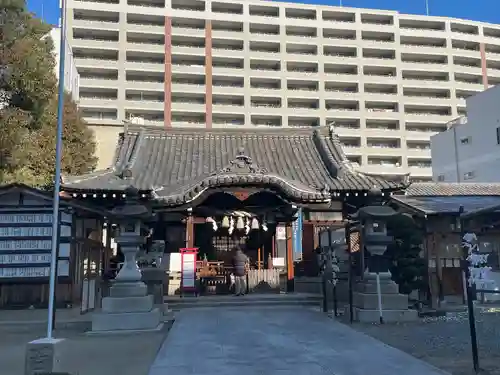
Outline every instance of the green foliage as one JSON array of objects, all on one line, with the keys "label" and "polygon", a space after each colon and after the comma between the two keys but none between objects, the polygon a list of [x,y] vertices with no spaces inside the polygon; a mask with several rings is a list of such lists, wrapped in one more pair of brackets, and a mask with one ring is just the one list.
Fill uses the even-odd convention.
[{"label": "green foliage", "polygon": [[409,294],[414,290],[423,289],[426,285],[426,275],[427,271],[425,259],[421,256],[422,250],[423,233],[419,230],[411,217],[403,214],[395,217],[388,222],[388,230],[395,240],[387,249],[386,254],[389,258],[391,263],[390,269],[393,279],[399,286],[400,292],[404,294]]},{"label": "green foliage", "polygon": [[[54,70],[56,65],[53,53],[53,42],[48,35],[50,27],[27,11],[25,0],[0,0],[0,47],[3,51],[0,55],[0,184],[15,182],[25,183],[32,186],[44,186],[52,184],[55,161],[55,143],[57,123],[57,99],[58,85]],[[64,174],[81,174],[92,170],[96,165],[95,150],[95,142],[92,133],[82,119],[75,104],[67,93],[64,99],[63,134],[63,153],[62,166]]]}]

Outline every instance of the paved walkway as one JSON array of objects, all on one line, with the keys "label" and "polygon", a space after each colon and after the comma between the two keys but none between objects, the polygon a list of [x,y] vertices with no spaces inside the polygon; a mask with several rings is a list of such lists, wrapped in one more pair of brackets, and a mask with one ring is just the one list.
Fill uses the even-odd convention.
[{"label": "paved walkway", "polygon": [[149,375],[236,375],[259,375],[263,374],[284,375],[402,375],[442,375],[446,373],[331,319],[311,309],[299,308],[250,308],[221,309],[223,308],[187,309],[181,312],[167,338],[163,344],[150,370]]}]

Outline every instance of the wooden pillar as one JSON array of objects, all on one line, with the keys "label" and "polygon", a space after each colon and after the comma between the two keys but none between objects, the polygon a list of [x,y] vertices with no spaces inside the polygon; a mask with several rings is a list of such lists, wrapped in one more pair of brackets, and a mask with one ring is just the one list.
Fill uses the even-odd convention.
[{"label": "wooden pillar", "polygon": [[431,264],[431,237],[430,233],[428,233],[426,224],[424,224],[424,239],[423,243],[424,249],[424,258],[426,263],[427,277],[427,281],[428,287],[426,292],[427,296],[427,301],[431,307],[434,307],[434,292],[433,283],[432,270],[430,266]]},{"label": "wooden pillar", "polygon": [[272,244],[271,253],[271,257],[274,258],[276,257],[276,236],[274,233],[272,236]]},{"label": "wooden pillar", "polygon": [[313,227],[313,243],[314,249],[317,249],[320,245],[319,231],[319,227],[317,225],[313,224],[312,223]]},{"label": "wooden pillar", "polygon": [[293,231],[290,222],[286,227],[286,243],[287,257],[286,255],[287,261],[287,276],[288,280],[287,291],[290,292],[294,290],[294,271],[293,252],[292,235]]},{"label": "wooden pillar", "polygon": [[433,233],[433,245],[434,253],[436,261],[436,268],[437,290],[437,306],[439,309],[444,298],[443,284],[442,253],[441,249],[442,245],[442,234],[438,233]]},{"label": "wooden pillar", "polygon": [[303,255],[302,260],[311,262],[309,261],[315,260],[314,234],[314,225],[309,223],[304,223],[303,228],[303,237],[302,241],[303,251]]},{"label": "wooden pillar", "polygon": [[190,212],[189,215],[186,220],[186,247],[189,248],[193,248],[194,246],[194,221],[193,217]]}]

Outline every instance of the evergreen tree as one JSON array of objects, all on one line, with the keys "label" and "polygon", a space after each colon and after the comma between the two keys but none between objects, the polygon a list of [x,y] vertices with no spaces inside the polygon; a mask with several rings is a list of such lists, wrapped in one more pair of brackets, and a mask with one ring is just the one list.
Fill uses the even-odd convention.
[{"label": "evergreen tree", "polygon": [[426,262],[421,255],[422,253],[422,242],[423,236],[411,217],[402,213],[389,220],[388,225],[388,233],[394,237],[394,242],[387,247],[386,255],[390,262],[390,270],[392,274],[392,279],[399,285],[400,293],[409,294],[415,290],[423,290],[427,284],[426,276],[427,268]]},{"label": "evergreen tree", "polygon": [[[28,12],[25,0],[0,0],[0,183],[20,182],[33,186],[44,186],[52,183],[55,160],[55,145],[57,118],[57,99],[58,84],[54,70],[56,64],[53,52],[53,42],[48,35],[51,27]],[[62,169],[64,174],[79,174],[88,172],[95,167],[96,160],[94,156],[95,146],[93,134],[81,117],[75,104],[68,94],[64,99],[64,120]]]}]

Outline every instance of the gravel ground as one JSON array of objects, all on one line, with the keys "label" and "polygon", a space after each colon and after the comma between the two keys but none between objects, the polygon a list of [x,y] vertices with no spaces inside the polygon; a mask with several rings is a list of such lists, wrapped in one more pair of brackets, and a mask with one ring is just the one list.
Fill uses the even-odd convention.
[{"label": "gravel ground", "polygon": [[[55,333],[56,338],[65,338],[69,349],[72,375],[107,375],[111,374],[128,375],[147,375],[150,367],[159,349],[167,334],[169,327],[165,327],[162,331],[157,332],[139,333],[123,335],[103,335],[89,336],[80,330],[74,329],[65,329]],[[12,332],[0,329],[0,375],[24,375],[24,359],[26,342],[45,336],[44,331],[38,329],[31,332]]]},{"label": "gravel ground", "polygon": [[[474,374],[471,355],[471,348],[470,333],[467,312],[463,313],[449,313],[447,317],[435,318],[425,318],[413,323],[388,324],[384,325],[354,323],[351,327],[385,343],[408,353],[455,375],[470,375]],[[479,352],[480,366],[483,374],[500,375],[500,311],[476,310],[476,323]]]}]

